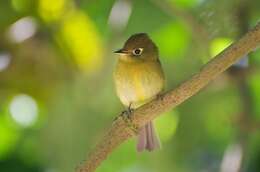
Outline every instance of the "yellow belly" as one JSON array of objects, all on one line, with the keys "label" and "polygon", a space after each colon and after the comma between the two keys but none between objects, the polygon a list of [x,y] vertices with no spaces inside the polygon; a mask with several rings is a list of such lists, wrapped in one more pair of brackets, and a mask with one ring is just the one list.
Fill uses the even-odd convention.
[{"label": "yellow belly", "polygon": [[164,84],[164,77],[162,69],[160,63],[156,61],[149,62],[135,63],[127,63],[118,61],[114,75],[115,83],[117,94],[122,102],[125,106],[129,106],[130,102],[132,105],[131,106],[135,108],[151,100],[155,96],[163,90]]}]

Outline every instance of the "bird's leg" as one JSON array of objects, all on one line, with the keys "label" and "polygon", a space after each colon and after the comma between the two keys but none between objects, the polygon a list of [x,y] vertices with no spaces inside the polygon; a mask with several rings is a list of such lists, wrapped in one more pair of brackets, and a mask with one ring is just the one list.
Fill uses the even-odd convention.
[{"label": "bird's leg", "polygon": [[[121,115],[119,116],[123,116],[123,118],[131,119],[130,118],[131,114],[134,110],[135,109],[131,108],[132,103],[131,102],[127,108],[127,110],[122,111]],[[120,117],[118,116],[114,118],[113,121],[115,121]]]},{"label": "bird's leg", "polygon": [[160,99],[162,102],[163,98],[163,93],[159,92],[161,93],[159,93],[156,95],[156,99]]},{"label": "bird's leg", "polygon": [[134,110],[135,109],[131,108],[132,103],[130,103],[127,109],[128,117],[129,119],[131,114]]},{"label": "bird's leg", "polygon": [[123,119],[130,129],[131,129],[136,133],[138,133],[138,129],[137,126],[134,125],[131,118],[131,115],[134,110],[135,109],[131,108],[132,103],[130,103],[126,110],[121,113],[121,115]]}]

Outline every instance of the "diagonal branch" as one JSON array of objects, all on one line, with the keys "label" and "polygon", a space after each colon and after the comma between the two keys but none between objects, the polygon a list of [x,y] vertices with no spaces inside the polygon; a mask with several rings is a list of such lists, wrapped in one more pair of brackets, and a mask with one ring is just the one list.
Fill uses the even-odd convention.
[{"label": "diagonal branch", "polygon": [[[160,97],[140,107],[133,112],[131,117],[133,123],[138,129],[143,126],[149,121],[154,119],[164,112],[169,110],[175,107],[183,102],[195,94],[203,88],[212,80],[215,78],[238,60],[247,54],[260,46],[260,23],[258,23],[255,28],[254,28],[246,34],[239,40],[228,47],[208,63],[202,67],[200,71],[175,89],[169,91]],[[79,166],[76,171],[79,172],[94,172],[98,166],[102,163],[113,150],[125,141],[136,134],[133,130],[132,131],[120,116],[113,124],[106,134],[93,151],[89,154],[88,159]]]}]

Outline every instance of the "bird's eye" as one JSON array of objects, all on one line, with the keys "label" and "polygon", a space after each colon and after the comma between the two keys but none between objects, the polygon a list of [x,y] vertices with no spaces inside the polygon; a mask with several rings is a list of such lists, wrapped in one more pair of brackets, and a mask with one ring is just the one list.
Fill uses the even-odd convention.
[{"label": "bird's eye", "polygon": [[134,49],[133,52],[134,55],[138,55],[137,56],[142,54],[143,48],[136,48],[138,49]]}]

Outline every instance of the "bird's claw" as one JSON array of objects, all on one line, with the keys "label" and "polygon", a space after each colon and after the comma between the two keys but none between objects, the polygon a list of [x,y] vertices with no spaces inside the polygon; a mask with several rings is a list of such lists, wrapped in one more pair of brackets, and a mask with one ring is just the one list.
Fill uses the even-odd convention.
[{"label": "bird's claw", "polygon": [[162,93],[158,93],[156,96],[156,99],[160,99],[162,102],[163,98],[164,98]]},{"label": "bird's claw", "polygon": [[[123,119],[125,118],[129,118],[127,119],[131,120],[131,114],[134,110],[135,109],[131,108],[131,103],[127,108],[126,110],[122,111],[120,116],[123,117]],[[116,116],[113,120],[114,123],[119,117],[119,116]]]},{"label": "bird's claw", "polygon": [[121,113],[122,118],[130,129],[136,133],[138,133],[138,128],[135,124],[134,126],[131,116],[132,112],[133,114],[134,109],[132,108],[131,107],[131,103],[126,110]]}]

